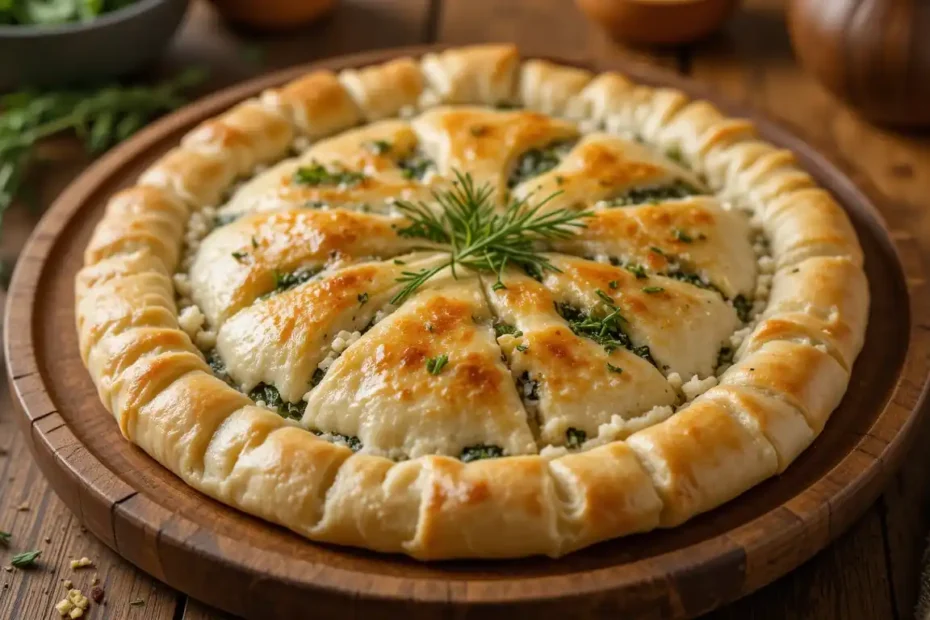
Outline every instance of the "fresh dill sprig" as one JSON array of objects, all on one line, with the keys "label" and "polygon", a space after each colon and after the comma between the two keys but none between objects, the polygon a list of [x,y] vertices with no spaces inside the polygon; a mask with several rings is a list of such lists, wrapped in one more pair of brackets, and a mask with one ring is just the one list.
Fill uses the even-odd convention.
[{"label": "fresh dill sprig", "polygon": [[562,209],[541,213],[539,212],[558,192],[531,206],[526,199],[512,199],[503,212],[498,212],[492,199],[494,192],[489,183],[478,187],[470,175],[457,172],[451,189],[432,193],[439,210],[422,202],[397,201],[394,205],[411,221],[410,225],[397,231],[403,237],[424,239],[436,244],[448,246],[449,260],[436,266],[415,271],[404,271],[398,281],[406,285],[390,300],[393,305],[404,301],[433,276],[448,267],[456,278],[456,268],[461,267],[497,273],[496,290],[503,288],[502,275],[508,265],[520,266],[530,275],[541,275],[545,270],[559,272],[538,246],[540,241],[569,238],[586,225],[581,220],[592,215],[590,211],[578,212]]}]

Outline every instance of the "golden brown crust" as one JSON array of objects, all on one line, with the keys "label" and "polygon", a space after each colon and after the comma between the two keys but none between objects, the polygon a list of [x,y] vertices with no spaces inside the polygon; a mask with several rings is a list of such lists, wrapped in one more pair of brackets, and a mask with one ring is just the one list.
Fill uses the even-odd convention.
[{"label": "golden brown crust", "polygon": [[[814,440],[841,398],[864,339],[869,294],[856,235],[844,211],[797,166],[793,156],[756,138],[752,123],[728,118],[707,102],[691,102],[679,91],[636,85],[619,74],[599,74],[519,57],[511,45],[462,48],[340,73],[314,72],[202,124],[142,175],[137,186],[114,195],[85,252],[85,266],[76,277],[76,319],[82,358],[122,433],[191,485],[216,499],[319,540],[423,558],[557,556],[608,538],[676,524],[718,505],[786,467]],[[583,233],[554,249],[615,262],[611,265],[552,254],[561,270],[538,281],[513,268],[502,274],[503,289],[487,274],[440,277],[391,314],[398,274],[438,260],[420,241],[402,236],[390,198],[425,199],[457,169],[523,198],[534,191],[565,190],[549,207],[596,210]],[[204,310],[230,381],[245,390],[267,383],[288,403],[304,402],[303,426],[262,406],[215,375],[179,320],[172,275],[179,264],[188,215],[220,203],[236,179],[285,156],[297,138],[315,142],[299,157],[279,163],[239,190],[221,214],[243,217],[203,239],[190,274],[193,300]],[[629,347],[607,348],[572,331],[567,305],[591,316],[604,311],[602,294],[625,316]],[[735,322],[735,297],[769,289],[772,293],[718,381],[706,377]],[[628,206],[608,203],[627,191],[677,181],[717,194]],[[512,167],[527,151],[575,141],[552,169],[518,183],[509,178]],[[362,174],[347,187],[294,183],[297,169],[318,163]],[[749,226],[738,210],[749,210],[771,246],[771,276],[757,274]],[[411,178],[401,164],[416,156],[429,157],[433,166],[423,178]],[[504,457],[466,462],[467,449],[503,447]],[[415,120],[387,120],[346,132],[360,122],[404,115],[429,108]],[[445,373],[433,374],[424,363],[448,352]],[[697,399],[680,385],[691,377],[707,383]],[[530,111],[500,112],[488,106],[519,103]],[[346,352],[323,366],[339,340]]]}]

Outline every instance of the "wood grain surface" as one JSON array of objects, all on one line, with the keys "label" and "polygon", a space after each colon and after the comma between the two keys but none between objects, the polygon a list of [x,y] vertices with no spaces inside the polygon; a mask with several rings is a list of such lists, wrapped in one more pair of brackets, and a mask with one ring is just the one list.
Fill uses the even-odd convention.
[{"label": "wood grain surface", "polygon": [[[842,152],[850,161],[856,182],[878,187],[910,225],[901,234],[923,240],[908,259],[925,263],[930,223],[922,208],[930,183],[920,172],[930,165],[930,142],[876,131],[837,104],[792,63],[779,2],[750,1],[720,36],[705,44],[661,53],[654,61],[694,75],[733,97],[788,120],[812,141]],[[587,23],[567,2],[468,0],[437,2],[345,2],[331,21],[279,41],[258,41],[265,51],[265,62],[257,67],[244,60],[244,45],[200,4],[165,65],[205,61],[216,68],[211,88],[269,68],[345,51],[434,40],[458,43],[480,40],[513,40],[530,49],[609,60],[629,56],[642,60],[654,59],[650,53],[621,51]],[[794,573],[714,615],[720,618],[909,618],[916,592],[916,570],[928,516],[927,457],[916,450],[884,496],[847,535]],[[0,530],[13,531],[13,549],[42,548],[41,571],[0,573],[0,618],[46,617],[63,592],[59,579],[69,578],[84,585],[93,573],[71,573],[65,559],[85,554],[95,559],[107,593],[107,607],[91,609],[90,617],[211,618],[214,612],[175,593],[127,564],[87,534],[82,534],[73,517],[46,488],[27,454],[25,442],[13,432],[7,396],[0,413],[0,471]],[[47,202],[83,163],[64,144],[57,155],[64,163],[43,177],[41,202]],[[36,215],[20,207],[5,221],[4,257],[14,255]],[[53,414],[42,421],[50,434],[60,422]],[[25,502],[31,510],[13,510]],[[11,553],[0,549],[0,559]],[[129,605],[143,599],[145,605]]]}]

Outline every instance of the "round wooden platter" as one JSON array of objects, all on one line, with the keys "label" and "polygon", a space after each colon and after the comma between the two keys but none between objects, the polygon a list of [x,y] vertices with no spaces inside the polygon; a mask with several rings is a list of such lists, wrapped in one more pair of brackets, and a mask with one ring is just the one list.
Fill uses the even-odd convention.
[{"label": "round wooden platter", "polygon": [[879,494],[884,482],[903,458],[921,412],[927,382],[930,345],[930,307],[918,245],[908,232],[906,216],[889,203],[879,212],[851,179],[805,142],[753,113],[722,101],[695,84],[653,68],[638,66],[591,67],[624,71],[640,81],[677,87],[696,97],[709,98],[733,115],[753,117],[765,138],[795,151],[803,164],[848,209],[864,248],[872,302],[867,337],[843,402],[819,438],[783,475],[769,480],[722,507],[676,528],[603,543],[560,559],[534,558],[512,561],[418,563],[411,559],[311,543],[292,533],[236,511],[195,492],[123,438],[102,405],[78,355],[73,305],[73,278],[82,262],[82,252],[110,194],[126,186],[195,124],[268,87],[281,84],[311,69],[359,66],[432,49],[423,47],[350,56],[284,71],[228,89],[196,103],[159,122],[107,155],[65,192],[41,221],[20,259],[8,297],[5,340],[9,376],[21,410],[22,429],[41,468],[61,498],[96,536],[143,570],[198,599],[249,618],[292,617],[338,618],[404,615],[417,618],[457,616],[506,617],[515,613],[562,619],[598,612],[626,618],[690,618],[759,588],[804,562],[850,525]]}]

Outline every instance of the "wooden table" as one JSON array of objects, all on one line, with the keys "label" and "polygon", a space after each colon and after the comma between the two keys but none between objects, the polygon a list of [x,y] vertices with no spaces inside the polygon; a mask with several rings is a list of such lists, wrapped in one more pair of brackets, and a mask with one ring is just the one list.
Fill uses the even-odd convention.
[{"label": "wooden table", "polygon": [[[808,140],[848,159],[848,172],[862,185],[911,214],[914,234],[930,248],[930,216],[925,208],[930,191],[930,135],[909,136],[876,129],[853,115],[800,70],[792,58],[780,0],[749,0],[720,35],[702,44],[659,51],[624,50],[590,25],[568,0],[344,0],[335,15],[319,25],[272,39],[232,33],[204,3],[195,3],[187,23],[159,69],[167,71],[192,64],[209,65],[213,74],[207,91],[270,69],[352,51],[430,42],[514,41],[531,52],[602,59],[628,57],[659,64],[699,79],[794,126]],[[38,570],[0,572],[0,618],[23,619],[58,617],[52,606],[65,595],[64,579],[89,592],[95,574],[105,591],[105,606],[92,605],[88,618],[144,618],[154,620],[190,620],[225,617],[135,569],[82,529],[77,521],[46,485],[15,428],[9,393],[4,381],[0,394],[0,530],[13,532],[15,549],[42,549]],[[930,428],[923,428],[912,456],[875,505],[839,540],[796,571],[756,593],[709,616],[716,619],[772,618],[861,619],[910,618],[917,598],[919,566],[930,514],[930,453],[921,447],[930,437]],[[47,147],[54,164],[37,171],[38,204],[47,205],[88,162],[75,145],[66,140]],[[6,216],[0,256],[12,261],[41,212],[19,204]],[[96,566],[72,572],[68,560],[86,555]],[[11,552],[0,548],[0,565],[8,564]]]}]

